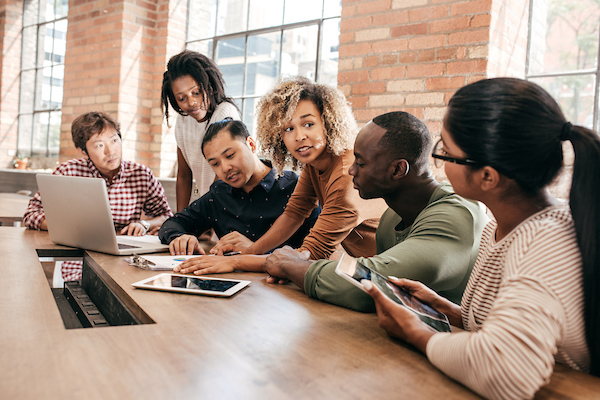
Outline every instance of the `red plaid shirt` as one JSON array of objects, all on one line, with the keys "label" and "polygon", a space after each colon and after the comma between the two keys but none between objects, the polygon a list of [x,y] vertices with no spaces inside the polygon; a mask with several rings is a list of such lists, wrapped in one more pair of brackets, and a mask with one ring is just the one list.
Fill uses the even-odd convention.
[{"label": "red plaid shirt", "polygon": [[[90,159],[86,158],[70,160],[59,165],[52,174],[59,175],[89,177],[100,178],[105,180],[115,228],[119,230],[133,222],[139,221],[143,213],[151,218],[163,215],[169,217],[173,215],[166,198],[163,188],[154,176],[148,167],[131,161],[121,161],[120,170],[110,183],[100,173]],[[24,225],[31,229],[39,229],[45,216],[39,191],[30,201],[23,219]],[[66,280],[78,280],[81,276],[81,262],[63,262],[62,276]]]}]

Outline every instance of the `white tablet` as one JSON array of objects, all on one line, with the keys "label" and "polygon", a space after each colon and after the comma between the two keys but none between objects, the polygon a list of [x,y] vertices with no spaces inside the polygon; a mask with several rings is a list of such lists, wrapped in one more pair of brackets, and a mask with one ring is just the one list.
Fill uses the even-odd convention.
[{"label": "white tablet", "polygon": [[135,288],[194,294],[223,297],[230,297],[250,284],[250,281],[197,276],[180,274],[166,273],[160,274],[132,284]]},{"label": "white tablet", "polygon": [[451,330],[447,316],[412,295],[408,292],[390,282],[389,279],[359,262],[354,258],[344,253],[339,261],[335,271],[340,276],[359,288],[364,291],[366,291],[360,282],[363,278],[369,280],[383,292],[389,298],[412,311],[427,325],[436,331],[443,332],[450,332]]}]

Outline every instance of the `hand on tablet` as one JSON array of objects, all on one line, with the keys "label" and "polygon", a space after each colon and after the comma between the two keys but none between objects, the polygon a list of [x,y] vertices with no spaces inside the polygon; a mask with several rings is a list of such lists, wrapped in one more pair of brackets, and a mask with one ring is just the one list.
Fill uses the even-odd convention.
[{"label": "hand on tablet", "polygon": [[205,254],[204,250],[200,246],[198,240],[195,236],[191,235],[184,234],[172,240],[169,245],[170,255],[188,255],[199,254],[203,255]]},{"label": "hand on tablet", "polygon": [[210,250],[210,254],[222,255],[227,252],[235,251],[239,251],[243,254],[247,254],[247,249],[255,242],[253,242],[245,236],[238,232],[234,231],[220,238],[219,242]]},{"label": "hand on tablet", "polygon": [[189,273],[193,272],[195,275],[199,275],[232,272],[236,269],[237,265],[236,261],[237,257],[235,256],[215,256],[211,255],[209,256],[203,256],[191,258],[175,267],[173,271],[177,273]]},{"label": "hand on tablet", "polygon": [[361,282],[367,292],[375,301],[377,311],[379,326],[385,330],[390,335],[401,339],[412,344],[424,353],[429,339],[435,332],[422,322],[417,315],[395,302],[385,295],[375,286],[368,280],[362,280]]}]

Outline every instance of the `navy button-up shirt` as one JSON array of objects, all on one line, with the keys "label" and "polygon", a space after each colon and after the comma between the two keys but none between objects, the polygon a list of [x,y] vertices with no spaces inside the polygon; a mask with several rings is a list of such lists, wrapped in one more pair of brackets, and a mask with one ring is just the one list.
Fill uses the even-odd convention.
[{"label": "navy button-up shirt", "polygon": [[[255,241],[268,231],[275,221],[283,212],[298,180],[298,175],[291,171],[284,171],[283,176],[277,178],[275,167],[270,172],[248,193],[241,189],[236,189],[220,180],[211,185],[209,192],[169,219],[163,224],[159,232],[159,236],[163,244],[168,244],[174,239],[184,234],[190,234],[198,236],[212,227],[219,238],[231,232],[236,231]],[[314,224],[320,212],[318,205],[309,217],[299,229],[285,244],[297,249]],[[270,163],[263,161],[267,165],[271,167]]]}]

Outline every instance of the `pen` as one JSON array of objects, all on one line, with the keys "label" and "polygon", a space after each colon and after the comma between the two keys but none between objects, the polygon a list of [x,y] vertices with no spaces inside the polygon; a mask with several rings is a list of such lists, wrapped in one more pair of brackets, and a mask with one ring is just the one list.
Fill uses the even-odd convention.
[{"label": "pen", "polygon": [[223,253],[223,256],[230,256],[237,255],[241,254],[241,251],[231,251]]}]

